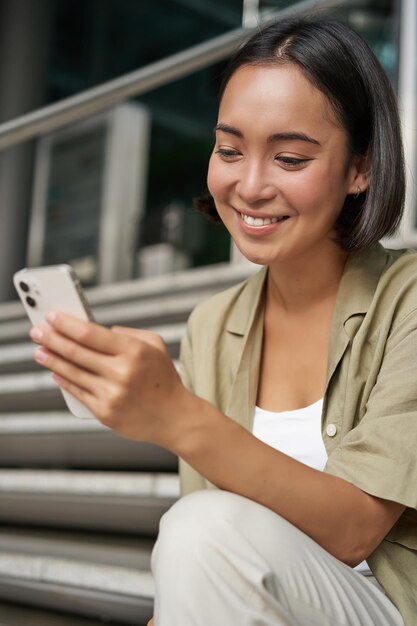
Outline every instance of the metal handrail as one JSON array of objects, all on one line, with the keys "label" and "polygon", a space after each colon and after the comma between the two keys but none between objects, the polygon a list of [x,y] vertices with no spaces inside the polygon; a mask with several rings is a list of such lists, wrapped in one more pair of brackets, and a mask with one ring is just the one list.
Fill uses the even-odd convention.
[{"label": "metal handrail", "polygon": [[[231,55],[236,48],[256,30],[257,26],[252,28],[239,28],[175,54],[83,92],[14,119],[0,125],[0,150],[10,147],[94,114],[130,97],[139,95],[160,87],[224,59]],[[341,5],[341,0],[303,0],[292,6],[268,13],[261,23],[265,24],[285,15],[305,12],[318,8],[330,8]],[[349,4],[349,0],[342,1],[343,5]]]}]

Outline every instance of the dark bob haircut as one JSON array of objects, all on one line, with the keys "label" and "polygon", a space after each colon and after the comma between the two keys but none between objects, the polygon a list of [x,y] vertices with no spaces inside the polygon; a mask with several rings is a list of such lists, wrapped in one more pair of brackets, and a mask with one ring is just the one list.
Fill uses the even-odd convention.
[{"label": "dark bob haircut", "polygon": [[[307,79],[328,98],[337,119],[348,135],[349,148],[352,155],[368,155],[371,172],[368,189],[357,197],[351,195],[346,198],[336,224],[337,241],[347,251],[365,249],[386,235],[393,234],[398,226],[402,216],[405,194],[405,170],[399,117],[394,92],[384,70],[367,44],[354,30],[342,23],[306,17],[291,17],[276,22],[262,29],[253,36],[237,51],[226,69],[220,89],[220,100],[231,77],[239,68],[249,65],[277,65],[293,63],[301,69]],[[212,196],[208,195],[195,200],[195,207],[214,221],[220,221]]]}]

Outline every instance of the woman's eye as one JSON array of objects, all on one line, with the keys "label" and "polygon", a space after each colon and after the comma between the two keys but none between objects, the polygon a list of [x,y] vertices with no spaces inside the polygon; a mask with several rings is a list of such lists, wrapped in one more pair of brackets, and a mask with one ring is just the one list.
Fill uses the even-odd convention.
[{"label": "woman's eye", "polygon": [[217,153],[221,158],[228,159],[232,159],[241,155],[240,154],[237,150],[222,148],[220,148],[215,151],[216,155]]},{"label": "woman's eye", "polygon": [[290,169],[295,169],[298,167],[302,166],[310,160],[310,159],[285,156],[277,156],[276,159],[278,161],[285,167],[289,168]]}]

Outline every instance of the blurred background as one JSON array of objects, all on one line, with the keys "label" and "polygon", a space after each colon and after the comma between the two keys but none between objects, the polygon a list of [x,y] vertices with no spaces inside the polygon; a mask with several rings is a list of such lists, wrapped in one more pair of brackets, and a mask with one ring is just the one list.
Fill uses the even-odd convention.
[{"label": "blurred background", "polygon": [[[234,260],[226,230],[207,222],[192,210],[192,198],[204,192],[207,164],[213,140],[219,82],[226,59],[245,35],[241,24],[250,27],[273,11],[299,6],[329,6],[331,16],[347,21],[367,39],[387,71],[399,96],[406,134],[408,165],[414,174],[415,112],[415,24],[407,16],[412,0],[340,0],[336,2],[292,2],[285,0],[33,0],[0,0],[0,124],[26,114],[25,124],[4,135],[0,160],[0,300],[15,299],[10,276],[21,266],[71,262],[87,286],[159,274]],[[414,203],[401,238],[407,246],[416,243]],[[126,99],[110,82],[132,72],[131,97]],[[32,112],[58,102],[58,110],[41,111],[42,125]],[[101,86],[105,88],[101,99],[88,90]],[[80,93],[92,106],[77,107]],[[171,56],[189,50],[186,60]],[[59,103],[70,106],[59,116]],[[0,141],[7,128],[0,126]],[[138,71],[149,68],[147,77]]]},{"label": "blurred background", "polygon": [[405,145],[408,179],[407,206],[400,233],[387,243],[395,247],[417,247],[416,171],[417,3],[411,0],[157,0],[0,0],[0,626],[145,626],[153,611],[154,589],[149,565],[160,517],[180,497],[176,458],[170,453],[147,442],[133,442],[116,435],[93,419],[78,419],[70,414],[52,377],[32,360],[34,348],[28,337],[29,323],[12,286],[12,274],[21,267],[67,262],[77,269],[98,322],[105,325],[119,324],[150,329],[161,334],[176,365],[187,318],[199,301],[245,278],[257,268],[241,260],[222,226],[215,226],[194,211],[191,200],[206,190],[206,175],[217,111],[217,93],[224,65],[234,49],[264,20],[290,12],[312,10],[349,22],[369,42],[387,72],[398,95]]}]

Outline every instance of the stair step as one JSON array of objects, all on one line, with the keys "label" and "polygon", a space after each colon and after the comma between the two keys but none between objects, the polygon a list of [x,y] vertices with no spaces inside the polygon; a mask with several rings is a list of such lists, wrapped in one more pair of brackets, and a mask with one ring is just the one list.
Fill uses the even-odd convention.
[{"label": "stair step", "polygon": [[150,556],[154,540],[127,536],[42,530],[38,529],[14,529],[5,527],[0,529],[0,599],[74,613],[99,619],[114,620],[119,624],[145,624],[152,613],[153,595],[153,584],[150,572]]},{"label": "stair step", "polygon": [[[29,341],[0,346],[0,374],[4,373],[8,374],[24,372],[40,371],[39,365],[34,360],[33,356],[36,349],[35,344]],[[160,326],[156,326],[149,329],[161,335],[167,345],[172,357],[177,358],[179,351],[179,345],[182,337],[185,331],[185,324],[183,322],[174,324],[168,324]]]},{"label": "stair step", "polygon": [[[147,328],[157,325],[184,321],[195,306],[215,293],[239,282],[258,270],[258,266],[247,264],[238,265],[220,264],[221,265],[202,268],[155,278],[102,286],[86,290],[86,294],[98,323],[106,325],[130,325]],[[8,344],[26,339],[30,327],[21,302],[10,302],[0,305],[0,343]]]},{"label": "stair step", "polygon": [[[13,411],[14,412],[31,411],[35,405],[38,411],[64,410],[66,406],[61,394],[58,386],[54,381],[50,372],[39,367],[37,372],[31,372],[8,374],[4,374],[0,376],[0,414]],[[178,369],[178,361],[174,360],[174,365]]]},{"label": "stair step", "polygon": [[67,611],[104,620],[116,620],[122,624],[144,624],[152,616],[154,591],[153,580],[150,572],[133,571],[128,568],[93,564],[67,559],[47,558],[9,553],[0,555],[0,598],[6,599],[12,602],[21,602],[24,597],[24,603],[37,607],[47,607],[54,610]]},{"label": "stair step", "polygon": [[[30,607],[18,606],[0,602],[0,626],[103,626],[103,622],[95,620],[83,618],[84,617],[53,612],[48,610],[36,609]],[[117,626],[115,622],[106,622],[106,626]]]},{"label": "stair step", "polygon": [[35,407],[39,410],[51,410],[56,409],[60,410],[65,409],[66,406],[64,401],[57,385],[53,380],[50,372],[43,370],[34,372],[10,374],[0,376],[0,412],[21,411],[29,411]]},{"label": "stair step", "polygon": [[11,552],[25,555],[66,559],[75,559],[81,561],[149,571],[151,553],[155,538],[115,534],[68,530],[33,528],[19,528],[2,525],[0,529],[0,553],[3,554]]},{"label": "stair step", "polygon": [[[150,328],[170,323],[184,322],[193,308],[207,296],[206,292],[197,291],[191,294],[182,295],[175,295],[168,297],[161,296],[153,301],[142,302],[138,301],[109,304],[104,308],[97,309],[93,308],[94,317],[97,323],[107,326],[114,325],[127,325],[135,327]],[[29,321],[25,318],[1,323],[0,328],[0,342],[10,345],[11,342],[26,340],[30,327]]]},{"label": "stair step", "polygon": [[166,450],[148,442],[133,441],[117,435],[96,420],[90,419],[77,419],[68,412],[31,412],[33,413],[0,414],[0,457],[2,467],[37,467],[115,469],[157,470],[164,472],[177,470],[177,458]]},{"label": "stair step", "polygon": [[171,474],[116,472],[39,470],[16,470],[0,469],[0,521],[6,523],[90,529],[105,531],[115,531],[153,535],[157,533],[160,517],[175,501],[179,496],[179,480],[177,475]]},{"label": "stair step", "polygon": [[[197,290],[201,290],[206,298],[208,294],[220,291],[243,280],[260,268],[252,264],[240,264],[232,265],[228,263],[223,263],[201,268],[190,269],[161,276],[122,282],[86,289],[87,298],[93,308],[105,307],[116,302],[125,303],[135,301],[144,303],[149,300],[161,300],[170,296],[179,294],[186,295]],[[2,303],[0,307],[0,322],[2,326],[8,322],[27,319],[22,306],[16,297],[16,301]]]}]

